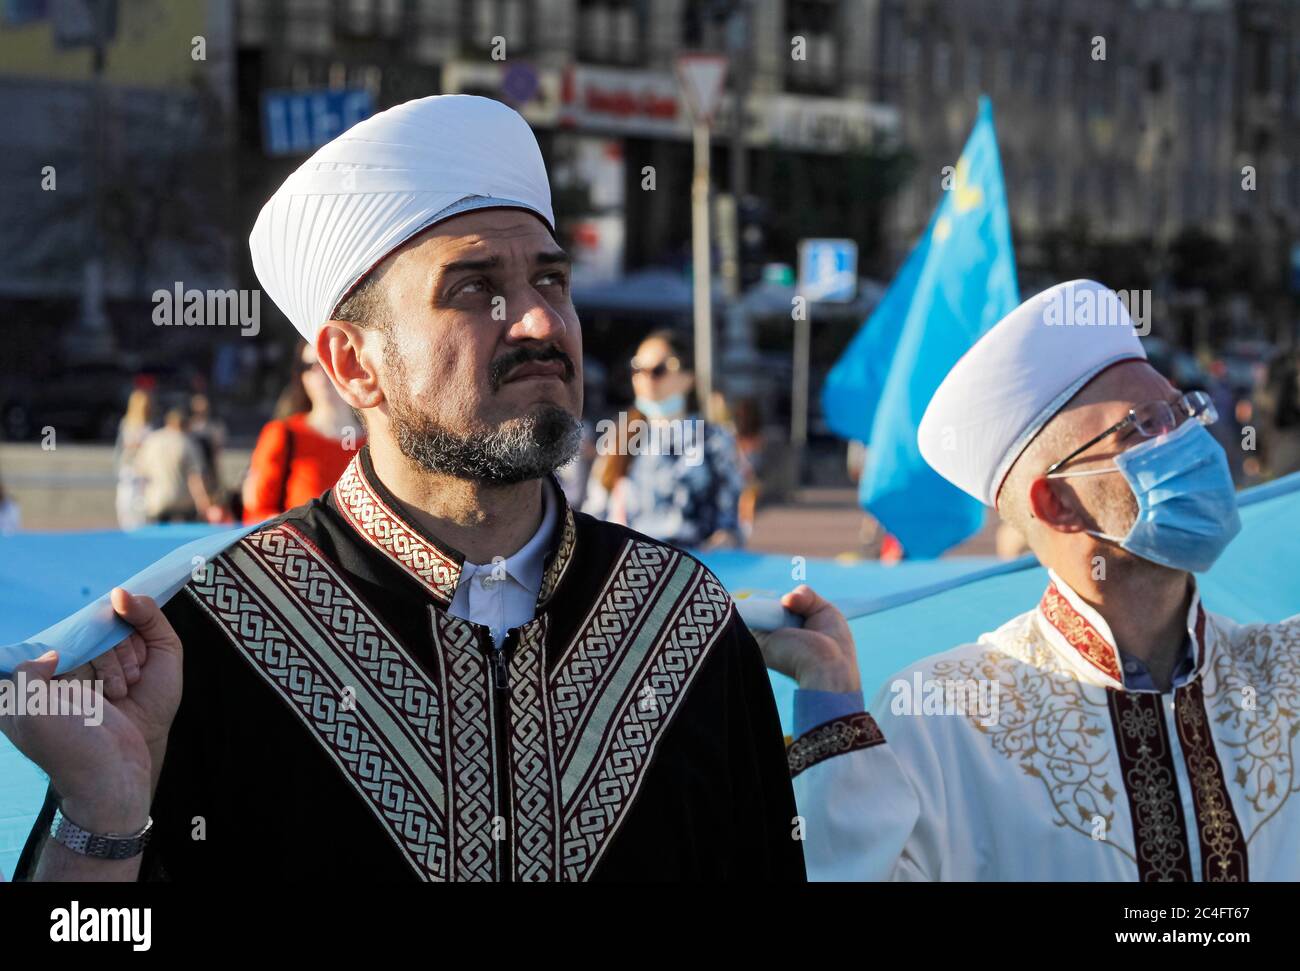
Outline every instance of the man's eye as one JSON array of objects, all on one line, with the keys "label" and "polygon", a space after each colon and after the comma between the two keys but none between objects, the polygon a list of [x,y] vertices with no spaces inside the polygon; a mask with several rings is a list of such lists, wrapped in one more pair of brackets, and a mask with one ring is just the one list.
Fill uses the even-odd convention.
[{"label": "man's eye", "polygon": [[538,284],[544,286],[564,286],[566,281],[565,276],[562,272],[556,271],[557,272],[548,273],[539,278]]},{"label": "man's eye", "polygon": [[479,279],[467,281],[455,289],[455,295],[469,294],[472,295],[484,292],[486,288],[486,281]]}]

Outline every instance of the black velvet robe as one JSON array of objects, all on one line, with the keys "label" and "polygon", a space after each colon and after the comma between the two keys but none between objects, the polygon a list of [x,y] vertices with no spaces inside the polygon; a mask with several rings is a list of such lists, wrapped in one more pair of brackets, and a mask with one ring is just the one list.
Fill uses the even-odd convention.
[{"label": "black velvet robe", "polygon": [[[463,557],[405,520],[363,450],[331,492],[268,523],[224,552],[164,608],[185,646],[184,688],[152,809],[155,831],[140,872],[143,880],[245,880],[251,872],[268,881],[541,880],[803,880],[802,844],[794,838],[796,812],[778,718],[759,650],[718,581],[691,556],[625,528],[563,508],[549,551],[535,619],[509,633],[498,653],[486,628],[448,614]],[[54,808],[51,794],[24,853],[17,876],[24,877]]]}]

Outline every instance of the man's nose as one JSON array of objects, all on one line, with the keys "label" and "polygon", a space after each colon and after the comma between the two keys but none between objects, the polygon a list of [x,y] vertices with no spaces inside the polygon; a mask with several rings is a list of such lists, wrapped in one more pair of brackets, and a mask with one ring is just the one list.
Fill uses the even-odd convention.
[{"label": "man's nose", "polygon": [[554,342],[563,338],[567,331],[565,320],[549,303],[533,294],[521,308],[522,312],[511,325],[508,337],[512,340],[530,340],[546,342]]}]

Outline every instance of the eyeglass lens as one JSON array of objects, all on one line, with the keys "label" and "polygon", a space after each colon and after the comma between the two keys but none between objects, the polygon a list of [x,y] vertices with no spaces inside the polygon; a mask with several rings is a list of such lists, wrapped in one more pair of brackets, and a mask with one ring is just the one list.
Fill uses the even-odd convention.
[{"label": "eyeglass lens", "polygon": [[1184,416],[1195,418],[1203,424],[1211,424],[1218,419],[1217,412],[1208,395],[1200,390],[1184,394],[1175,405],[1162,401],[1147,402],[1134,408],[1133,412],[1137,429],[1144,437],[1154,437],[1167,433],[1178,426]]}]

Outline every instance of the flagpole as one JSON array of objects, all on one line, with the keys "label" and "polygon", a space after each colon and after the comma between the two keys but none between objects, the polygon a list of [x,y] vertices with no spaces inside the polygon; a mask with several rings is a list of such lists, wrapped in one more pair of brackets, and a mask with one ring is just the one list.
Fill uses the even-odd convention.
[{"label": "flagpole", "polygon": [[807,439],[810,353],[810,323],[811,301],[804,299],[799,313],[795,314],[794,327],[791,414],[791,439],[795,450],[797,483],[801,480],[803,452]]},{"label": "flagpole", "polygon": [[709,218],[710,170],[710,150],[709,127],[705,120],[697,118],[693,126],[694,140],[694,175],[692,183],[692,231],[695,376],[701,416],[708,417],[711,406],[712,375],[711,263]]}]

